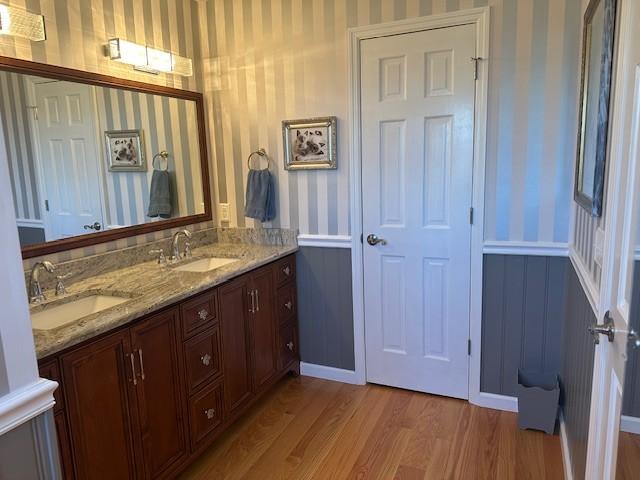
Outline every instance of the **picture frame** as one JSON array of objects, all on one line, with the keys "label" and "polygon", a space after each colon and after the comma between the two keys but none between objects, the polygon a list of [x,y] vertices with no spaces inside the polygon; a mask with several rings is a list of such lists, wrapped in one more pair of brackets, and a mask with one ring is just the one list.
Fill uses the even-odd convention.
[{"label": "picture frame", "polygon": [[108,170],[111,172],[147,172],[147,167],[141,130],[119,130],[117,131],[106,131],[105,136],[107,152]]},{"label": "picture frame", "polygon": [[282,121],[285,169],[290,171],[303,170],[337,169],[337,117],[331,116],[307,119]]},{"label": "picture frame", "polygon": [[584,19],[581,79],[577,140],[577,156],[575,174],[574,198],[577,204],[588,211],[594,217],[602,217],[606,168],[606,161],[608,152],[609,119],[612,84],[612,74],[615,38],[617,0],[591,0],[585,12]]}]

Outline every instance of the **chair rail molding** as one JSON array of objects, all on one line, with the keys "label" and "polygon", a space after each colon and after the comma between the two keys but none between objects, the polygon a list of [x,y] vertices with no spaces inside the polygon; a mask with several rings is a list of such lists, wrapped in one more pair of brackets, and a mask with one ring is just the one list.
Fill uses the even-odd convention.
[{"label": "chair rail molding", "polygon": [[326,235],[304,234],[299,234],[297,239],[299,247],[313,247],[336,248],[340,248],[351,249],[352,245],[352,236],[336,235]]},{"label": "chair rail molding", "polygon": [[525,242],[488,240],[484,242],[483,254],[490,254],[516,255],[535,256],[544,256],[565,257],[569,257],[569,244],[562,242]]},{"label": "chair rail molding", "polygon": [[34,382],[21,388],[15,390],[0,398],[0,436],[7,432],[32,419],[43,413],[53,407],[55,403],[53,393],[58,386],[56,382],[40,378]]}]

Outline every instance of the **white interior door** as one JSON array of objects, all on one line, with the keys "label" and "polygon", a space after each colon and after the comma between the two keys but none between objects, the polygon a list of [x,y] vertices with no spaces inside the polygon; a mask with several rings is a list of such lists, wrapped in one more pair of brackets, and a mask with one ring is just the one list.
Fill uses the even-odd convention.
[{"label": "white interior door", "polygon": [[99,166],[100,156],[96,141],[95,119],[91,86],[77,83],[51,81],[35,85],[37,108],[37,119],[39,142],[39,156],[43,177],[45,208],[49,229],[47,241],[89,233],[92,229],[85,229],[85,225],[92,226],[96,224],[97,229],[101,229],[103,224],[100,188]]},{"label": "white interior door", "polygon": [[[362,165],[364,264],[366,371],[368,381],[408,389],[468,399],[468,350],[470,303],[470,265],[474,106],[475,90],[474,63],[476,34],[474,24],[364,40],[361,51]],[[370,233],[384,242],[372,245],[366,240]]]},{"label": "white interior door", "polygon": [[606,208],[604,257],[601,291],[601,324],[608,321],[614,334],[611,341],[601,334],[595,357],[587,465],[587,479],[615,479],[620,419],[627,354],[631,299],[633,290],[634,256],[640,211],[640,47],[637,41],[637,26],[640,19],[640,7],[637,2],[625,1],[621,3],[620,53],[617,66],[612,128]]}]

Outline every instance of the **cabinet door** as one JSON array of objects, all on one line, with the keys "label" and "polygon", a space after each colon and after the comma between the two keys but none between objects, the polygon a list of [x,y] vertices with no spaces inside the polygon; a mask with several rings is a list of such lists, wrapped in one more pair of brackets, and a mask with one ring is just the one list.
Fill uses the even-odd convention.
[{"label": "cabinet door", "polygon": [[138,414],[140,425],[140,431],[146,478],[155,478],[186,456],[187,452],[187,438],[183,416],[183,403],[181,391],[177,333],[179,326],[177,309],[173,309],[151,317],[130,329],[133,354],[136,364],[137,380]]},{"label": "cabinet door", "polygon": [[220,324],[222,337],[222,353],[224,385],[223,391],[225,414],[230,416],[243,407],[246,401],[250,399],[252,395],[249,353],[249,344],[248,321],[249,309],[247,277],[243,276],[225,285],[219,291]]},{"label": "cabinet door", "polygon": [[251,288],[255,297],[250,317],[250,330],[252,362],[252,378],[254,391],[258,391],[267,386],[277,373],[278,369],[278,354],[276,338],[275,292],[272,267],[261,268],[251,276]]},{"label": "cabinet door", "polygon": [[112,335],[62,356],[61,360],[66,396],[67,413],[76,474],[79,479],[127,479],[136,477],[136,461],[134,437],[137,433],[133,431],[132,426],[137,424],[135,409],[129,408],[136,402],[131,366],[129,331],[124,331]]}]

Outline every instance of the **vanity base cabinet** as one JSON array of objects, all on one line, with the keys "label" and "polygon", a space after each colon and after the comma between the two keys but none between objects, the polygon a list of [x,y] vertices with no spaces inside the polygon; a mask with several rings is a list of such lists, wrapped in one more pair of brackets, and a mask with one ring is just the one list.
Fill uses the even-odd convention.
[{"label": "vanity base cabinet", "polygon": [[129,405],[135,405],[136,399],[133,371],[131,367],[130,342],[129,332],[125,330],[111,335],[63,356],[61,360],[65,397],[76,478],[81,479],[123,479],[140,477],[142,473],[141,466],[136,460],[134,437],[134,427],[137,423],[136,412]]},{"label": "vanity base cabinet", "polygon": [[41,376],[60,382],[54,411],[64,477],[82,479],[174,478],[210,445],[274,383],[289,371],[299,373],[295,283],[295,258],[291,256],[248,273],[160,312],[146,317],[120,330],[43,360],[40,365]]}]

